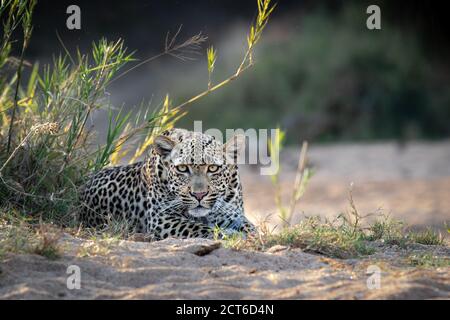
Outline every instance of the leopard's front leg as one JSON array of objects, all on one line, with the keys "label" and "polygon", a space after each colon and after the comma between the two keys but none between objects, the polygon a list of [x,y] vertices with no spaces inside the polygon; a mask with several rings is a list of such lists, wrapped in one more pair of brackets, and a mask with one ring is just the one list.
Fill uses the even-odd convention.
[{"label": "leopard's front leg", "polygon": [[148,232],[154,235],[158,239],[164,239],[169,237],[182,238],[207,238],[211,239],[214,238],[214,231],[211,227],[206,224],[199,222],[193,221],[184,217],[177,215],[164,215],[164,217],[156,217],[148,227]]},{"label": "leopard's front leg", "polygon": [[223,214],[215,216],[212,223],[222,229],[227,229],[232,230],[236,232],[244,232],[245,234],[257,232],[255,226],[243,215],[228,215]]},{"label": "leopard's front leg", "polygon": [[237,232],[252,233],[256,232],[256,228],[246,217],[242,209],[235,205],[221,200],[218,200],[215,205],[209,219],[212,224],[222,229],[228,229]]}]

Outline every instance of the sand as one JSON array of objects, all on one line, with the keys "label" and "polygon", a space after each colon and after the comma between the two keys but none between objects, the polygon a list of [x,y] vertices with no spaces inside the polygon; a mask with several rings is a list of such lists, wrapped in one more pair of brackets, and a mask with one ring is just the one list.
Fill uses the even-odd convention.
[{"label": "sand", "polygon": [[[395,246],[378,248],[376,254],[364,258],[343,260],[333,259],[291,248],[278,246],[264,252],[238,251],[224,248],[215,242],[201,239],[185,240],[170,239],[154,243],[121,241],[97,251],[91,250],[96,244],[66,234],[60,241],[64,249],[62,257],[56,260],[50,260],[42,256],[26,254],[7,254],[0,263],[0,299],[424,299],[450,299],[450,267],[435,268],[413,267],[407,263],[408,256],[415,254],[427,254],[445,259],[450,257],[449,247],[413,245],[404,250]],[[352,144],[312,146],[308,155],[316,173],[298,206],[293,221],[297,221],[305,215],[319,215],[331,217],[348,209],[348,189],[352,181],[354,200],[362,215],[379,209],[416,227],[433,226],[447,234],[443,224],[450,219],[450,141],[435,143],[415,143],[404,146],[388,143],[364,145]],[[243,181],[246,212],[253,222],[271,215],[271,224],[277,225],[276,209],[272,197],[273,189],[269,179],[258,174],[257,168],[243,168]],[[298,148],[289,148],[282,155],[284,169],[282,179],[284,197],[288,199],[297,161]],[[72,265],[79,266],[81,274],[81,288],[70,290],[67,286],[67,268]],[[369,266],[380,269],[380,287],[370,289],[367,285]]]},{"label": "sand", "polygon": [[[278,246],[263,252],[239,251],[223,248],[214,241],[201,239],[182,240],[172,239],[151,243],[124,241],[114,244],[108,253],[89,257],[77,257],[78,248],[87,241],[66,235],[62,241],[69,249],[60,259],[52,260],[36,255],[20,255],[10,254],[1,265],[0,284],[0,299],[424,299],[450,299],[450,268],[422,268],[406,267],[398,264],[405,258],[406,251],[393,247],[380,251],[369,258],[344,260],[332,259],[290,248]],[[67,289],[67,268],[72,265],[80,267],[80,289]],[[450,257],[449,248],[417,246],[408,250],[408,254],[415,252],[431,252],[437,256]],[[380,267],[380,285],[368,288],[367,283],[371,264]]]}]

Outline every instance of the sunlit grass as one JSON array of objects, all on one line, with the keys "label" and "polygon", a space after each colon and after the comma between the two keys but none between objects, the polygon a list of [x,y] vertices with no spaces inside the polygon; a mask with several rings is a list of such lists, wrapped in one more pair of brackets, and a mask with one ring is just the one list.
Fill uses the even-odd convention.
[{"label": "sunlit grass", "polygon": [[417,267],[429,268],[450,267],[450,258],[448,257],[444,257],[435,255],[432,253],[420,253],[416,254],[408,255],[407,259],[407,263],[412,266]]},{"label": "sunlit grass", "polygon": [[[264,221],[259,224],[257,233],[246,238],[239,234],[230,235],[222,238],[226,247],[237,249],[246,249],[264,251],[276,245],[286,246],[292,248],[299,248],[305,251],[319,254],[330,257],[343,259],[363,257],[371,255],[385,248],[395,246],[406,252],[411,245],[418,244],[429,246],[448,246],[441,234],[429,228],[424,231],[412,231],[402,222],[380,213],[363,215],[357,210],[351,188],[349,194],[349,210],[345,213],[337,215],[335,219],[328,219],[317,216],[306,217],[296,224],[288,226],[284,225],[277,231],[268,227],[268,222]],[[421,257],[417,256],[414,260],[417,265],[429,264],[427,257]],[[367,221],[368,217],[376,216],[371,221]]]},{"label": "sunlit grass", "polygon": [[37,254],[45,257],[49,259],[55,259],[59,258],[63,251],[60,241],[62,230],[54,225],[46,224],[41,221],[39,223],[35,223],[31,220],[24,217],[14,210],[0,212],[0,260],[8,253],[25,254]]}]

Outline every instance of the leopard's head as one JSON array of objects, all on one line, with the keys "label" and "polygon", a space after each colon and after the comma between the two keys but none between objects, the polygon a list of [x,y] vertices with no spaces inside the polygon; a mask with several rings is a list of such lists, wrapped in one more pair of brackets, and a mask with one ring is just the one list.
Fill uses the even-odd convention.
[{"label": "leopard's head", "polygon": [[240,184],[237,166],[234,161],[240,153],[245,142],[245,137],[240,135],[233,136],[227,143],[223,144],[212,136],[201,133],[179,130],[167,135],[160,135],[155,138],[153,146],[161,161],[162,167],[161,177],[166,181],[169,190],[184,207],[191,216],[200,217],[208,215],[218,199],[223,199],[239,191]]}]

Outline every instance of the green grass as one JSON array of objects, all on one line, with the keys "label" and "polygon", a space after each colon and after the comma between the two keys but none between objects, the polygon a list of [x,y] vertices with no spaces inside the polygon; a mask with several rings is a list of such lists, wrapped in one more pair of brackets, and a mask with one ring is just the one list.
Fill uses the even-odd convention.
[{"label": "green grass", "polygon": [[406,231],[404,223],[400,221],[393,219],[389,217],[384,217],[383,219],[377,220],[370,225],[369,230],[369,234],[366,239],[374,241],[377,240],[383,241],[382,242],[387,245],[397,245],[404,248],[409,241],[408,235]]},{"label": "green grass", "polygon": [[423,232],[409,232],[405,224],[389,217],[381,217],[365,226],[361,225],[361,220],[351,219],[340,215],[332,221],[318,217],[309,217],[290,227],[282,228],[278,233],[269,231],[267,227],[260,226],[258,235],[247,239],[236,235],[223,238],[224,247],[239,249],[265,250],[276,245],[281,245],[293,248],[299,248],[305,251],[321,254],[329,257],[345,259],[362,257],[374,254],[377,250],[393,246],[397,246],[401,249],[407,250],[409,245],[416,244],[445,246],[446,242],[440,234],[430,229]]},{"label": "green grass", "polygon": [[450,258],[448,257],[437,256],[432,254],[433,253],[422,253],[418,254],[414,254],[407,257],[407,261],[409,265],[416,267],[433,268],[446,267],[450,267]]},{"label": "green grass", "polygon": [[411,240],[415,243],[426,245],[444,245],[445,242],[443,236],[439,233],[435,231],[428,227],[425,231],[421,231],[412,233],[410,235]]},{"label": "green grass", "polygon": [[374,249],[370,246],[365,233],[359,229],[355,231],[352,227],[344,222],[336,223],[321,219],[320,217],[310,217],[291,227],[284,228],[278,233],[269,234],[255,238],[256,242],[253,244],[256,248],[261,249],[269,248],[275,245],[283,245],[303,249],[304,251],[317,253],[332,257],[341,258],[349,258],[369,255],[374,253]]},{"label": "green grass", "polygon": [[370,227],[370,233],[369,240],[380,240],[389,245],[397,245],[404,247],[408,244],[415,243],[425,245],[444,245],[445,241],[442,235],[438,232],[429,227],[422,231],[409,231],[407,227],[400,221],[387,217],[383,218],[385,219],[375,221]]}]

